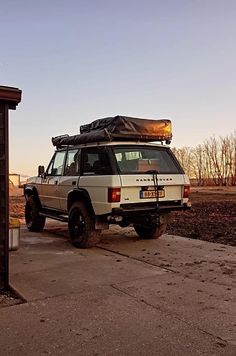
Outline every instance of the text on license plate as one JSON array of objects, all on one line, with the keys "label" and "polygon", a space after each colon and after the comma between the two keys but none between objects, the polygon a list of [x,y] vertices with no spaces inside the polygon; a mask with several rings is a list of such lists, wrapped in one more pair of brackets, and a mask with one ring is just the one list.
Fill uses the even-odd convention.
[{"label": "text on license plate", "polygon": [[140,198],[144,199],[149,198],[156,198],[157,196],[157,192],[158,194],[158,198],[162,198],[165,197],[165,191],[163,190],[157,190],[159,191],[152,190],[148,190],[146,191],[140,191]]}]

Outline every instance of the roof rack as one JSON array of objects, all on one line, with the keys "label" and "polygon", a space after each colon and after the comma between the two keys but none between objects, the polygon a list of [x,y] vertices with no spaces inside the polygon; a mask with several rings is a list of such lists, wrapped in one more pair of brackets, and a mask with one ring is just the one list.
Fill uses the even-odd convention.
[{"label": "roof rack", "polygon": [[83,125],[80,128],[80,134],[71,136],[67,135],[62,135],[52,138],[52,144],[58,148],[65,146],[105,141],[116,141],[120,140],[127,141],[137,141],[149,142],[160,141],[169,144],[172,138],[172,132],[171,121],[166,119],[155,120],[151,119],[145,119],[122,116],[115,116],[96,120],[89,124]]}]

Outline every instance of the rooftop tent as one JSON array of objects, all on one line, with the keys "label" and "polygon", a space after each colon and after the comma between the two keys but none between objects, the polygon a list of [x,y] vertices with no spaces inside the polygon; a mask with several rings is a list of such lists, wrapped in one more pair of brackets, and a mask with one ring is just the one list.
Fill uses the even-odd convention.
[{"label": "rooftop tent", "polygon": [[67,135],[59,136],[52,138],[53,145],[59,147],[66,145],[76,145],[86,143],[106,141],[126,140],[129,141],[135,140],[148,142],[157,141],[166,141],[168,144],[172,138],[171,121],[166,119],[157,120],[136,118],[121,116],[116,116],[96,120],[89,124],[83,125],[80,128],[80,134],[72,136]]}]

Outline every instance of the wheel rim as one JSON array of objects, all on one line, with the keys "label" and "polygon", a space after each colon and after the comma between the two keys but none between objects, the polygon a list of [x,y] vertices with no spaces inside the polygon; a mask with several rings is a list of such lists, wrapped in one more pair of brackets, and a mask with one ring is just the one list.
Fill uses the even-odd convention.
[{"label": "wheel rim", "polygon": [[77,210],[72,214],[71,225],[71,226],[73,234],[73,240],[79,240],[79,239],[82,235],[84,231],[85,227],[85,221],[83,215]]}]

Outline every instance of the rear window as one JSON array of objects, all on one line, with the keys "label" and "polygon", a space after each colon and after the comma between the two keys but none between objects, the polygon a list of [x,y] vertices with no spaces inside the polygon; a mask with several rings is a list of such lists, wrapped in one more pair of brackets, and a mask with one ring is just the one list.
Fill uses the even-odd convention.
[{"label": "rear window", "polygon": [[176,174],[183,173],[182,169],[179,164],[175,157],[169,148],[156,147],[136,146],[123,146],[121,147],[117,146],[113,148],[115,157],[121,174],[140,173],[151,173],[156,172],[160,174]]}]

